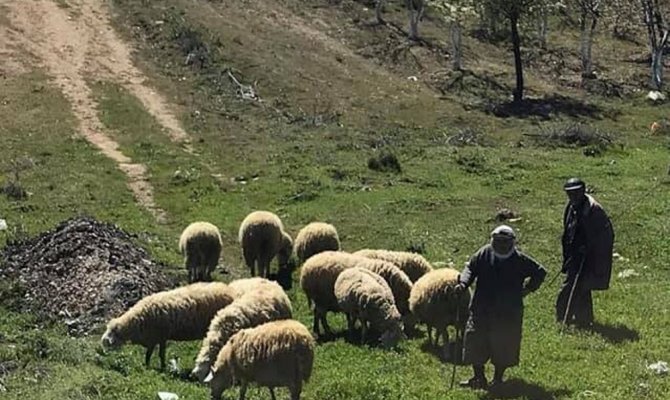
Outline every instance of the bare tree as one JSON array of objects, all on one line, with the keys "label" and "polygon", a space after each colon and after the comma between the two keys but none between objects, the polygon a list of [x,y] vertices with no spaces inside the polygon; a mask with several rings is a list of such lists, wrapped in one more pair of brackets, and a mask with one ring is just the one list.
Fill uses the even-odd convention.
[{"label": "bare tree", "polygon": [[592,51],[593,38],[601,13],[601,0],[574,0],[579,11],[580,19],[579,18],[581,35],[580,40],[580,51],[582,71],[582,78],[594,78]]},{"label": "bare tree", "polygon": [[666,45],[667,47],[670,32],[667,21],[670,6],[667,1],[655,0],[640,0],[643,12],[644,22],[647,28],[651,53],[651,71],[652,75],[651,84],[655,90],[661,90],[663,85],[664,53]]},{"label": "bare tree", "polygon": [[521,49],[521,39],[519,31],[519,23],[523,14],[529,11],[531,6],[536,4],[537,0],[485,0],[490,6],[492,10],[496,11],[503,16],[507,18],[510,28],[513,51],[515,63],[516,81],[516,87],[513,93],[513,98],[515,103],[519,103],[523,100],[524,84],[523,67]]},{"label": "bare tree", "polygon": [[423,18],[425,10],[425,4],[424,0],[406,0],[406,6],[408,10],[409,14],[409,38],[414,40],[419,38],[418,27],[419,23]]},{"label": "bare tree", "polygon": [[451,58],[453,70],[458,71],[462,70],[462,56],[463,52],[462,45],[462,27],[465,20],[469,17],[476,15],[475,4],[475,0],[431,0],[427,3],[435,12],[439,16],[449,23],[450,29]]}]

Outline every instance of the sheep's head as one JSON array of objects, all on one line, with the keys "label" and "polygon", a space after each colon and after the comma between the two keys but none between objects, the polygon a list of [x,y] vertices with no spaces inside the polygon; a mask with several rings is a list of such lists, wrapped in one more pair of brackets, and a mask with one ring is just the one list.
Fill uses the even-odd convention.
[{"label": "sheep's head", "polygon": [[106,332],[103,335],[101,341],[103,348],[108,349],[117,349],[122,346],[125,341],[120,332],[120,330],[115,320],[113,320],[108,324]]},{"label": "sheep's head", "polygon": [[229,367],[225,366],[221,366],[216,370],[211,370],[203,382],[209,384],[211,393],[211,400],[220,400],[222,395],[224,391],[233,386],[234,380],[233,376],[232,371]]},{"label": "sheep's head", "polygon": [[211,372],[209,363],[202,362],[198,362],[194,368],[191,372],[192,376],[197,378],[199,382],[203,383],[207,378],[209,373]]},{"label": "sheep's head", "polygon": [[399,342],[407,338],[403,331],[404,330],[404,326],[400,318],[394,319],[391,322],[388,327],[380,337],[380,342],[383,348],[391,348],[396,347]]}]

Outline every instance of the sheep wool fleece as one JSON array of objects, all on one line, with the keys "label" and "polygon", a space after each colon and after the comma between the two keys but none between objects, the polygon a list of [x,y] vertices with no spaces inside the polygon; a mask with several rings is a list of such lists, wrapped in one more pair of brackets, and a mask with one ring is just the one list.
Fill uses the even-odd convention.
[{"label": "sheep wool fleece", "polygon": [[[491,245],[485,245],[471,259],[460,275],[460,282],[467,286],[477,280],[476,288],[470,304],[470,314],[466,327],[465,338],[464,359],[467,364],[484,365],[489,359],[496,367],[509,367],[518,365],[522,332],[523,307],[523,295],[538,289],[546,275],[546,270],[534,260],[517,250],[508,259],[495,258]],[[524,280],[530,279],[524,288]]]}]

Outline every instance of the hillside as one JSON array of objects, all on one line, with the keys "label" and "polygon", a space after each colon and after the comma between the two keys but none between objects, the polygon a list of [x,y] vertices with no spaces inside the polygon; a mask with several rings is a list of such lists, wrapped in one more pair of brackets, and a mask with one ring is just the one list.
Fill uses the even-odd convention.
[{"label": "hillside", "polygon": [[[214,274],[223,281],[247,275],[236,234],[243,217],[257,208],[277,212],[293,237],[308,222],[320,220],[335,224],[347,252],[369,247],[421,251],[431,262],[462,264],[486,241],[502,209],[512,210],[522,249],[546,266],[552,279],[560,268],[561,217],[565,200],[561,187],[567,177],[580,175],[611,216],[616,230],[616,260],[610,290],[595,294],[597,330],[560,333],[552,317],[558,282],[548,282],[526,301],[521,365],[509,371],[510,384],[499,394],[448,388],[452,367],[426,345],[423,333],[391,351],[348,343],[342,338],[318,345],[313,377],[303,393],[304,399],[575,399],[664,399],[670,391],[669,377],[653,374],[646,365],[670,358],[668,294],[669,285],[668,106],[648,103],[648,51],[643,29],[632,42],[613,38],[605,24],[599,28],[593,49],[598,78],[581,85],[577,28],[554,16],[545,50],[535,44],[532,29],[523,28],[527,100],[521,108],[509,104],[515,77],[509,41],[482,38],[473,24],[464,33],[464,72],[451,72],[447,25],[430,9],[419,27],[423,42],[407,43],[404,2],[389,2],[385,11],[386,25],[374,24],[374,4],[348,0],[246,0],[240,3],[226,0],[43,0],[25,1],[0,0],[0,215],[9,228],[0,232],[0,249],[18,239],[35,236],[80,213],[117,225],[130,233],[175,278],[184,282],[186,274],[176,245],[180,232],[190,221],[207,220],[219,226],[225,243],[221,263],[229,274]],[[141,347],[129,345],[114,353],[100,351],[101,325],[84,337],[69,337],[66,328],[20,307],[23,282],[0,281],[0,397],[10,399],[154,399],[157,391],[171,391],[185,399],[208,398],[209,391],[180,374],[144,368]],[[191,370],[199,342],[171,343],[167,354],[185,371]],[[310,328],[313,322],[303,293],[296,283],[290,293],[295,316]],[[377,168],[372,160],[395,159],[400,170]],[[666,124],[666,130],[651,136],[649,128],[654,120]],[[328,315],[333,326],[344,329],[345,317]],[[470,368],[457,366],[456,379],[469,378]],[[268,398],[265,390],[251,389],[248,398]],[[640,275],[620,279],[617,274],[629,268]]]}]

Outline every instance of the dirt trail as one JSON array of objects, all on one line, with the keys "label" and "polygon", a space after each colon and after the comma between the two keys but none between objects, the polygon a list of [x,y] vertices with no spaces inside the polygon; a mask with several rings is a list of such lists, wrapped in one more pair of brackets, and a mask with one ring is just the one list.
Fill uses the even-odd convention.
[{"label": "dirt trail", "polygon": [[189,137],[168,107],[168,102],[155,91],[144,84],[145,77],[132,63],[130,49],[113,30],[109,23],[109,15],[101,0],[67,0],[68,7],[59,6],[55,0],[32,0],[28,1],[0,0],[0,6],[8,10],[10,23],[16,32],[14,36],[26,50],[38,58],[72,104],[73,111],[79,122],[81,134],[104,154],[115,161],[128,178],[128,184],[138,202],[151,211],[158,220],[164,220],[166,216],[164,211],[158,208],[154,200],[152,187],[147,178],[147,169],[145,165],[134,162],[120,151],[118,143],[105,133],[105,129],[98,115],[98,105],[88,84],[88,80],[105,79],[118,83],[139,99],[150,114],[162,125],[172,141],[182,144],[186,150],[192,152],[189,142]]}]

